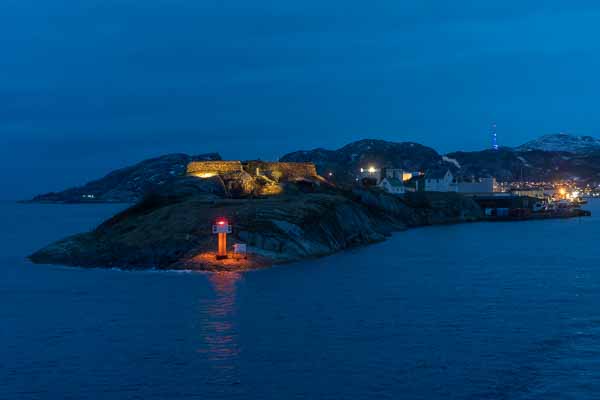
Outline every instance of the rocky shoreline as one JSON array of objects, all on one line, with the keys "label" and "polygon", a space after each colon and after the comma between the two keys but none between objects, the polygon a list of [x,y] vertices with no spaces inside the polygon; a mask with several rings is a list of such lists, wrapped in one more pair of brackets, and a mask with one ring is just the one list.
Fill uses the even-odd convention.
[{"label": "rocky shoreline", "polygon": [[[419,226],[477,221],[482,219],[482,211],[473,200],[455,193],[412,193],[403,198],[390,195],[376,189],[357,188],[344,190],[327,185],[319,185],[307,191],[305,186],[289,183],[281,195],[262,198],[223,198],[204,191],[188,191],[148,196],[140,202],[109,219],[92,231],[71,236],[56,242],[32,254],[29,258],[34,263],[96,268],[149,269],[245,270],[329,255],[350,248],[382,241],[393,232]],[[211,231],[213,221],[219,217],[227,217],[233,226],[230,243],[246,243],[250,256],[246,259],[231,259],[227,262],[217,261],[211,254],[216,248],[216,238]]]}]

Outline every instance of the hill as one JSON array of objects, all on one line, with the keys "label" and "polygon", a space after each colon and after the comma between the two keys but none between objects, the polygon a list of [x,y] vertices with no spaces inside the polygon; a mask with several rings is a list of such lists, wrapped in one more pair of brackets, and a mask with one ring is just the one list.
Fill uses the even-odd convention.
[{"label": "hill", "polygon": [[52,192],[36,196],[30,201],[37,202],[55,202],[70,203],[93,202],[135,202],[142,198],[144,194],[151,189],[171,182],[177,177],[184,175],[188,163],[192,161],[213,160],[221,160],[220,154],[210,153],[193,156],[182,154],[171,154],[146,160],[131,166],[116,170],[99,179],[87,183],[79,187],[70,188],[60,192]]},{"label": "hill", "polygon": [[541,136],[540,138],[533,140],[515,148],[518,151],[538,151],[559,152],[582,153],[588,153],[600,150],[600,140],[590,136],[579,136],[563,133],[562,133]]},{"label": "hill", "polygon": [[337,183],[349,183],[353,182],[360,168],[366,168],[373,165],[378,168],[389,167],[402,168],[408,171],[417,171],[421,169],[429,169],[446,165],[450,168],[455,168],[454,164],[447,161],[433,149],[414,142],[390,142],[382,140],[364,139],[349,144],[337,150],[328,150],[320,148],[308,151],[298,151],[284,155],[280,160],[286,162],[311,162],[315,164],[320,175],[328,177],[331,173]]},{"label": "hill", "polygon": [[501,181],[510,181],[524,179],[539,181],[547,181],[559,179],[568,179],[576,177],[582,180],[592,182],[600,182],[600,150],[575,153],[565,151],[525,150],[516,150],[509,148],[466,152],[460,151],[441,155],[431,148],[416,143],[408,142],[395,143],[378,140],[362,140],[347,145],[337,150],[316,149],[309,151],[300,151],[284,155],[282,161],[314,162],[320,175],[327,177],[331,171],[333,180],[339,183],[351,183],[361,167],[369,166],[402,168],[408,171],[415,171],[439,168],[449,168],[456,176],[471,177],[485,177],[492,176]]}]

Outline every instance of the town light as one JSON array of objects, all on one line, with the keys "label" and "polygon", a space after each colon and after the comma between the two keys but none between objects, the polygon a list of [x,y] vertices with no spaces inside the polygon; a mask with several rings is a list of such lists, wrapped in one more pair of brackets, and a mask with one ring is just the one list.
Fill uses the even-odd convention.
[{"label": "town light", "polygon": [[368,169],[368,172],[371,173],[371,174],[376,172],[376,169],[372,166],[371,165]]}]

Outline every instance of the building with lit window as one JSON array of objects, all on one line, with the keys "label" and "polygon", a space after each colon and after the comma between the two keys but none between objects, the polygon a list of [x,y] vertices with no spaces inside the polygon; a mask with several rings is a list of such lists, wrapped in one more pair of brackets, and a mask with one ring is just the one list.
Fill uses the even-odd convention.
[{"label": "building with lit window", "polygon": [[382,172],[380,168],[376,168],[375,166],[369,165],[370,166],[360,167],[358,179],[365,183],[369,183],[373,185],[377,185],[381,180],[382,176]]}]

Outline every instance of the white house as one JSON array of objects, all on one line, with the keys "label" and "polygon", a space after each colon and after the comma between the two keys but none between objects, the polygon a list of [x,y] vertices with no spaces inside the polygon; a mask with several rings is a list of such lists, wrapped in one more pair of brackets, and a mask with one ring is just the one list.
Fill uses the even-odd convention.
[{"label": "white house", "polygon": [[452,184],[454,179],[454,177],[450,170],[445,170],[441,169],[439,170],[428,171],[425,175],[425,191],[447,192],[452,191],[456,191]]},{"label": "white house", "polygon": [[405,194],[405,187],[403,183],[400,179],[396,178],[392,178],[384,177],[378,185],[378,187],[383,188],[387,192],[393,194]]}]

